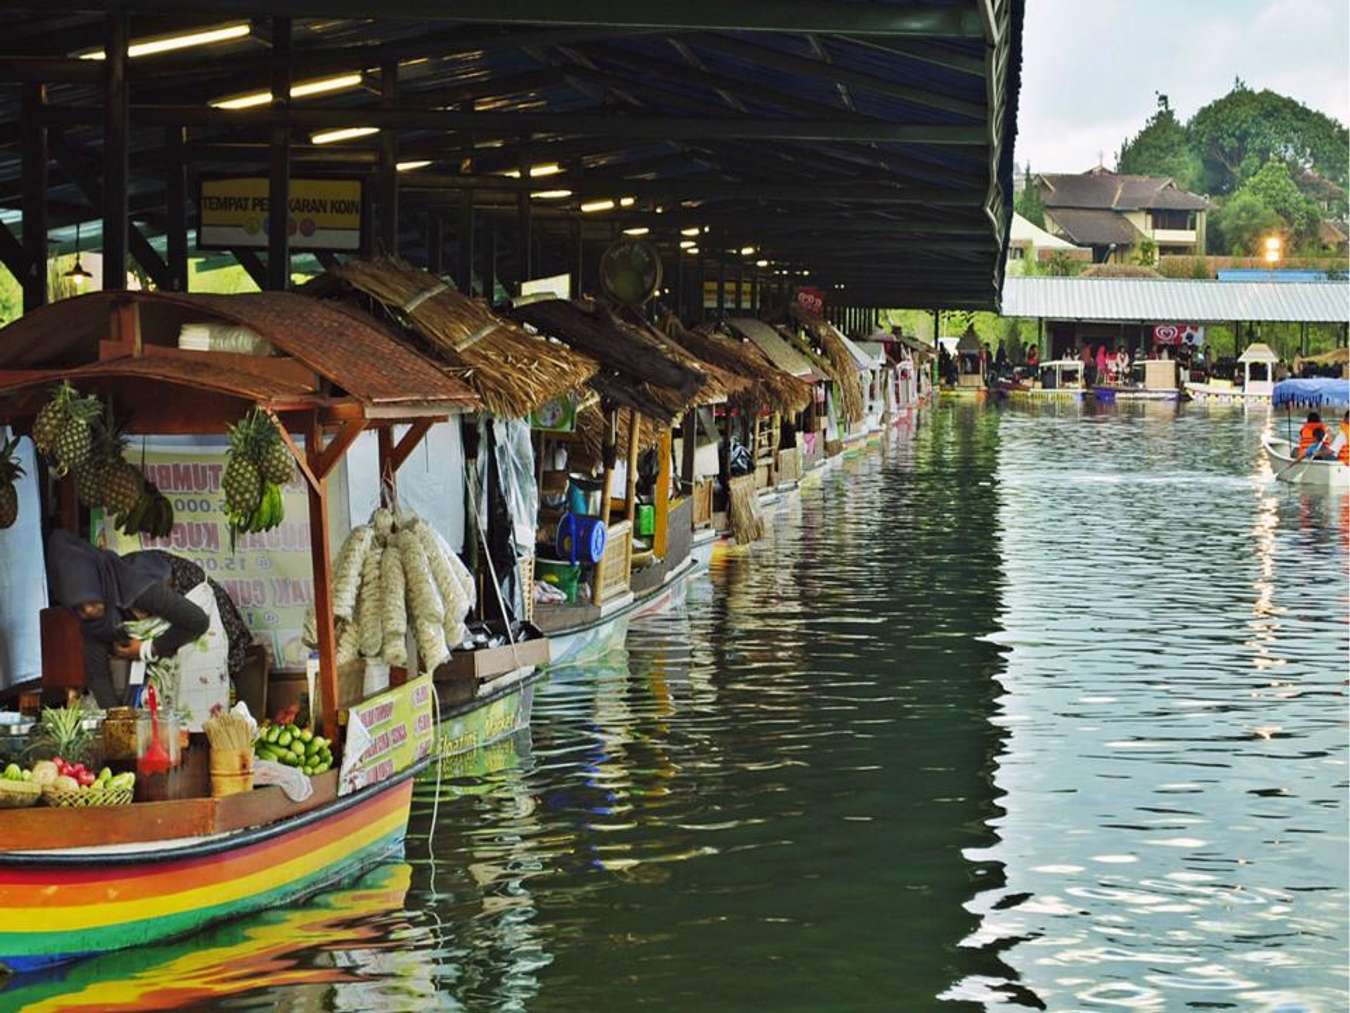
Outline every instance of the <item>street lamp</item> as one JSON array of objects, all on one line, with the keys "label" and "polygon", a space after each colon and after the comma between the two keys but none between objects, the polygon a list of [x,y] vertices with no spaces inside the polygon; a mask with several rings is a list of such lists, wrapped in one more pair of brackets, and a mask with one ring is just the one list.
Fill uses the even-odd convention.
[{"label": "street lamp", "polygon": [[1282,238],[1277,235],[1270,235],[1265,238],[1263,242],[1263,257],[1266,262],[1271,265],[1277,264],[1281,258],[1282,254]]}]

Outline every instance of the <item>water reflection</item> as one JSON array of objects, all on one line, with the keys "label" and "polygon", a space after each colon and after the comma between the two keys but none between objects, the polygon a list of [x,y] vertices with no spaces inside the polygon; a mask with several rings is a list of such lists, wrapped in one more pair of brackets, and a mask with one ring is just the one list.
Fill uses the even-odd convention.
[{"label": "water reflection", "polygon": [[1259,446],[1260,419],[1186,408],[1159,433],[1153,417],[1122,410],[1087,420],[1004,415],[1000,465],[1002,553],[1009,580],[999,640],[1010,648],[1001,706],[1009,737],[995,777],[1009,811],[996,823],[1007,884],[979,901],[983,940],[1016,940],[1004,956],[1049,1008],[1169,1009],[1198,1003],[1210,1008],[1341,1009],[1346,1001],[1345,778],[1346,563],[1338,499],[1274,486]]},{"label": "water reflection", "polygon": [[[279,954],[236,959],[206,936],[173,953],[91,964],[67,988],[148,1009],[182,980],[225,982],[218,996],[193,993],[192,1006],[538,1010],[1050,1008],[1343,1008],[1346,947],[1345,660],[1350,507],[1340,500],[1272,485],[1259,443],[1261,416],[1154,404],[1106,409],[1059,404],[1028,408],[945,406],[865,453],[848,457],[773,508],[765,542],[718,556],[676,609],[633,622],[626,650],[553,677],[538,690],[531,732],[447,764],[416,790],[405,887],[365,910],[356,899],[291,913],[322,927],[318,938],[299,929]],[[212,972],[173,971],[175,958],[198,954]]]}]

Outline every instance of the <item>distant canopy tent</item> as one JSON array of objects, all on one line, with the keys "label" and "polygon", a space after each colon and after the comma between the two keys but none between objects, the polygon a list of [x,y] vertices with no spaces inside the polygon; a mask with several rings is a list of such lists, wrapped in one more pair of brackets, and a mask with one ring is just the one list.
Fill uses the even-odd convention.
[{"label": "distant canopy tent", "polygon": [[1339,378],[1317,378],[1313,379],[1288,379],[1276,383],[1272,395],[1272,404],[1276,407],[1302,407],[1315,409],[1321,407],[1350,408],[1350,380]]}]

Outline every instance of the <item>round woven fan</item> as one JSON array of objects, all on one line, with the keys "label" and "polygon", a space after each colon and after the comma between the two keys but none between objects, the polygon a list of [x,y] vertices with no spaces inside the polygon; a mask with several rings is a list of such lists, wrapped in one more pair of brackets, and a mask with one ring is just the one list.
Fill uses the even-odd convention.
[{"label": "round woven fan", "polygon": [[651,243],[635,239],[619,239],[609,246],[600,260],[600,278],[603,289],[610,298],[628,306],[640,306],[649,300],[659,289],[662,278],[662,265],[659,251]]}]

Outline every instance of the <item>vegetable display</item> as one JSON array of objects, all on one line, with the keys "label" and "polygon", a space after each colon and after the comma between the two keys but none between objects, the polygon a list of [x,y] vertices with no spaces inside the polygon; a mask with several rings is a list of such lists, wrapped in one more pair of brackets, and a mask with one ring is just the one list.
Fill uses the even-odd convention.
[{"label": "vegetable display", "polygon": [[258,735],[254,742],[254,751],[257,758],[296,767],[309,776],[324,773],[333,766],[333,758],[330,740],[292,724],[273,724],[265,722],[259,728]]},{"label": "vegetable display", "polygon": [[[380,659],[392,666],[408,665],[408,634],[416,645],[419,670],[429,673],[449,658],[450,650],[466,639],[464,621],[475,599],[472,575],[440,535],[426,521],[411,513],[397,514],[381,507],[373,513],[368,523],[355,527],[337,553],[333,589],[333,606],[337,624],[337,661],[343,665],[359,658]],[[312,610],[306,622],[305,641],[312,646],[317,641]]]}]

